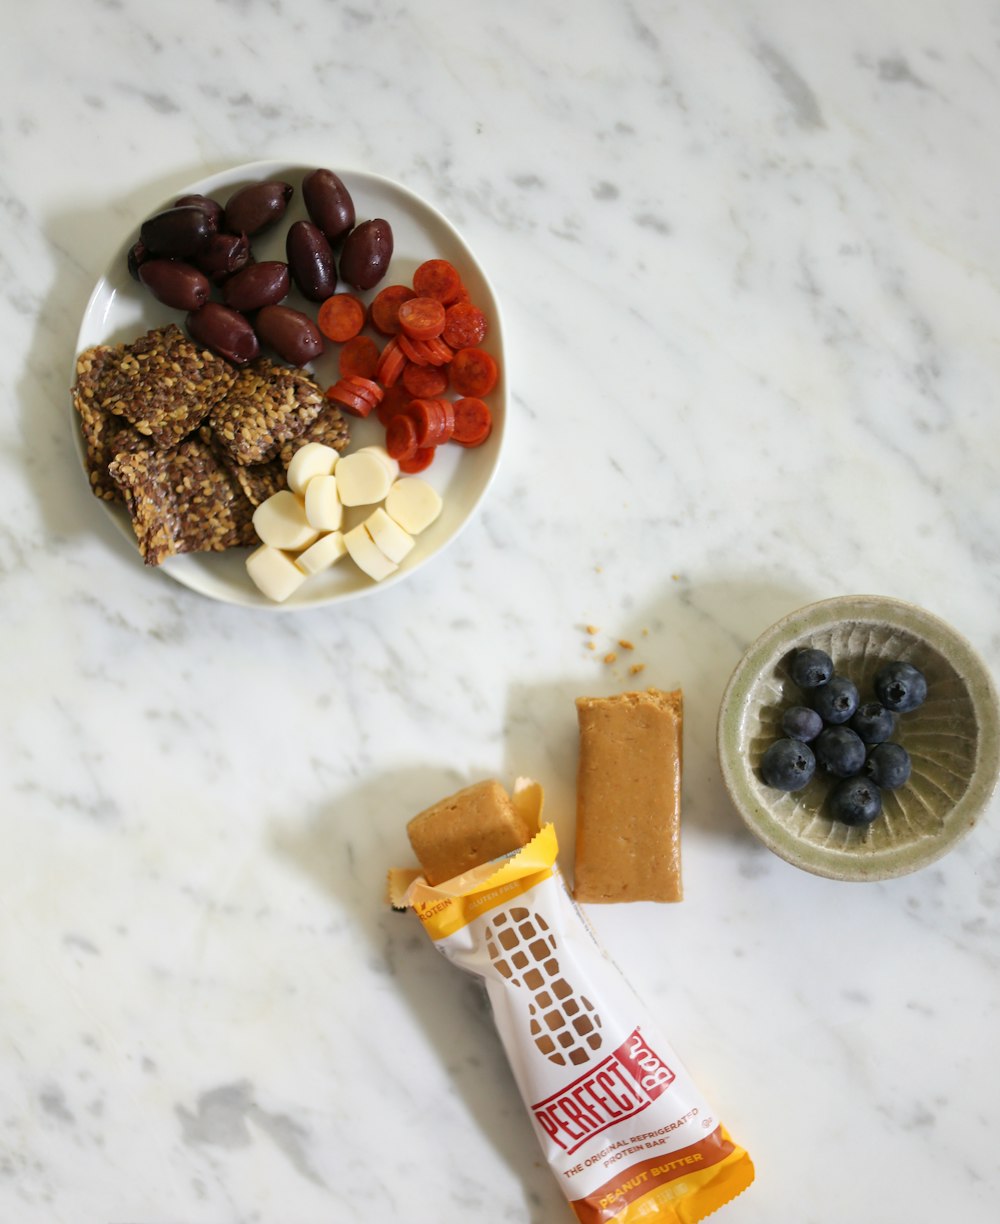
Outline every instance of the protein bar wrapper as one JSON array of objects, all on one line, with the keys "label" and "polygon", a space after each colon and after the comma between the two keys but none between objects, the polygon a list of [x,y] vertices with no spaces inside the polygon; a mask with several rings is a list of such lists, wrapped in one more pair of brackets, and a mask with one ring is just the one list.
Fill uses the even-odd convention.
[{"label": "protein bar wrapper", "polygon": [[[736,1145],[626,982],[598,945],[558,872],[555,829],[547,823],[523,850],[434,887],[414,872],[391,872],[389,893],[396,908],[413,908],[438,950],[456,965],[484,979],[498,1032],[544,1153],[579,1221],[630,1224],[653,1217],[665,1223],[694,1224],[750,1186],[755,1172],[746,1150]],[[515,790],[516,802],[541,804],[541,789],[534,782]]]}]

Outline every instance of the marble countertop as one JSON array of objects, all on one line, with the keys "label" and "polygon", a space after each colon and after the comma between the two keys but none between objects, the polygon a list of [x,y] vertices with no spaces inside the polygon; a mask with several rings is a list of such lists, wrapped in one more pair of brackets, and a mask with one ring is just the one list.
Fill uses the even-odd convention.
[{"label": "marble countertop", "polygon": [[[0,1219],[16,1224],[306,1224],[364,1220],[562,1222],[571,1216],[535,1142],[478,985],[437,956],[414,918],[384,908],[384,870],[410,861],[404,823],[425,805],[479,777],[537,777],[571,863],[576,749],[575,698],[646,684],[685,690],[684,902],[590,908],[596,931],[756,1165],[757,1182],[717,1217],[732,1224],[995,1220],[1000,1136],[1000,805],[940,863],[893,882],[843,885],[792,868],[749,836],[726,798],[713,742],[723,687],[743,648],[779,616],[812,600],[860,591],[923,605],[965,634],[996,675],[1000,654],[1000,229],[997,225],[1000,13],[988,2],[659,4],[554,2],[388,4],[41,0],[22,8],[0,47],[2,415],[0,858]],[[504,307],[511,425],[501,468],[482,510],[448,550],[402,584],[345,606],[278,616],[210,601],[143,567],[85,487],[72,437],[68,391],[80,318],[94,283],[135,221],[193,179],[261,157],[368,170],[398,181],[446,213],[479,256]],[[603,663],[620,638],[636,648]]]}]

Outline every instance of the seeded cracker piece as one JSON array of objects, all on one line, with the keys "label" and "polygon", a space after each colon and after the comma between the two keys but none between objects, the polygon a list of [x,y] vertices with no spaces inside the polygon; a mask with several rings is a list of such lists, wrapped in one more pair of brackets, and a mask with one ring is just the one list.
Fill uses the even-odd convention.
[{"label": "seeded cracker piece", "polygon": [[233,370],[228,363],[189,340],[175,324],[152,330],[132,343],[122,346],[104,364],[96,395],[100,408],[128,421],[159,449],[166,449],[175,445],[198,427],[233,382]]},{"label": "seeded cracker piece", "polygon": [[233,384],[224,398],[212,410],[209,421],[216,443],[226,449],[235,462],[244,466],[264,463],[276,455],[283,443],[301,435],[320,413],[326,401],[322,390],[305,371],[277,364],[266,358],[259,359],[236,372]]},{"label": "seeded cracker piece", "polygon": [[286,470],[279,459],[273,459],[264,464],[248,466],[232,464],[229,470],[236,479],[246,497],[255,508],[275,493],[287,488]]},{"label": "seeded cracker piece", "polygon": [[120,496],[116,486],[107,474],[107,466],[116,453],[113,440],[123,422],[100,407],[98,393],[101,380],[108,363],[120,356],[122,346],[114,347],[99,345],[86,350],[78,357],[76,365],[76,379],[72,388],[72,403],[79,417],[85,446],[85,465],[91,488],[95,495],[103,500],[115,500]]},{"label": "seeded cracker piece", "polygon": [[308,443],[315,442],[327,445],[342,453],[349,446],[350,434],[348,423],[336,405],[328,400],[315,420],[297,437],[283,444],[279,453],[281,463],[286,469],[297,450]]},{"label": "seeded cracker piece", "polygon": [[172,555],[195,552],[216,551],[253,543],[256,538],[252,523],[253,507],[240,487],[206,443],[191,438],[169,451],[159,452],[147,447],[132,454],[119,454],[109,466],[109,473],[119,486],[132,519],[141,554],[148,565],[158,565]]}]

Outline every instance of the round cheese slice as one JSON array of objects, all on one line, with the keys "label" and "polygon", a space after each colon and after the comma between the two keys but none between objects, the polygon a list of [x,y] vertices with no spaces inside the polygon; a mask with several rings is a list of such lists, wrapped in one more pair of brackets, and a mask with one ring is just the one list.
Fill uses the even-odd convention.
[{"label": "round cheese slice", "polygon": [[377,547],[393,562],[400,563],[412,549],[415,543],[414,538],[389,516],[383,508],[379,507],[365,520],[364,524]]},{"label": "round cheese slice", "polygon": [[397,480],[391,487],[385,499],[385,510],[404,530],[412,535],[419,534],[435,521],[441,512],[443,504],[440,496],[430,484],[415,475]]},{"label": "round cheese slice", "polygon": [[301,586],[306,579],[306,575],[289,556],[280,550],[265,544],[258,548],[247,557],[246,564],[248,575],[261,592],[268,598],[276,602],[283,602]]},{"label": "round cheese slice", "polygon": [[275,548],[296,551],[306,548],[315,541],[319,533],[307,520],[303,501],[289,490],[279,490],[256,507],[252,518],[254,529],[262,542]]},{"label": "round cheese slice", "polygon": [[347,550],[358,567],[375,581],[380,581],[397,570],[399,566],[387,557],[377,546],[363,523],[344,534],[343,538]]},{"label": "round cheese slice", "polygon": [[340,456],[338,452],[333,448],[321,443],[312,442],[304,445],[296,451],[288,465],[286,476],[289,489],[293,492],[301,495],[305,493],[309,482],[316,476],[328,476],[333,473]]},{"label": "round cheese slice", "polygon": [[335,474],[340,501],[346,506],[369,505],[383,501],[393,484],[390,470],[378,455],[369,450],[362,450],[345,456],[339,460]]}]

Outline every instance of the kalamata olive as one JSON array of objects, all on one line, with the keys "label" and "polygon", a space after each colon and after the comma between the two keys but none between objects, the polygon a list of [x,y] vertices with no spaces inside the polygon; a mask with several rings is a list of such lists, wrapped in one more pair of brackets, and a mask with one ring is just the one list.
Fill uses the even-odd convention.
[{"label": "kalamata olive", "polygon": [[245,365],[259,355],[259,343],[253,328],[245,317],[237,311],[218,302],[208,301],[199,309],[185,316],[187,329],[192,338],[218,355],[237,365]]},{"label": "kalamata olive", "polygon": [[184,259],[196,255],[206,244],[212,232],[212,227],[206,212],[193,204],[165,210],[144,221],[141,226],[139,237],[151,255]]},{"label": "kalamata olive", "polygon": [[135,281],[139,279],[139,269],[142,263],[150,258],[149,253],[145,245],[141,240],[137,240],[130,248],[127,257],[127,265],[129,273]]},{"label": "kalamata olive", "polygon": [[152,294],[159,301],[172,308],[188,311],[198,310],[209,299],[211,288],[208,278],[194,266],[180,260],[148,259],[141,264],[138,271],[138,279]]},{"label": "kalamata olive", "polygon": [[221,284],[229,277],[252,262],[252,253],[249,238],[244,234],[232,234],[220,232],[211,235],[206,245],[199,253],[195,261],[197,265],[209,278],[214,284]]},{"label": "kalamata olive", "polygon": [[208,215],[213,231],[218,230],[222,226],[223,211],[222,206],[215,200],[200,194],[189,194],[175,200],[175,207],[190,205],[200,207]]},{"label": "kalamata olive", "polygon": [[256,317],[255,326],[259,340],[270,347],[284,360],[294,365],[300,366],[321,355],[324,347],[321,334],[313,321],[306,315],[289,307],[280,305],[270,305],[262,308]]},{"label": "kalamata olive", "polygon": [[309,221],[299,220],[290,225],[286,238],[286,254],[292,278],[304,297],[313,302],[322,302],[336,291],[337,273],[335,257],[330,244],[319,226]]},{"label": "kalamata olive", "polygon": [[281,181],[269,181],[249,185],[237,190],[226,202],[224,213],[224,224],[226,229],[234,233],[244,233],[251,236],[266,229],[282,218],[293,193],[292,185]]},{"label": "kalamata olive", "polygon": [[342,180],[332,171],[325,169],[316,169],[306,176],[302,184],[302,198],[309,216],[330,242],[334,243],[349,232],[355,223],[355,208],[351,195]]},{"label": "kalamata olive", "polygon": [[223,299],[227,305],[244,312],[257,310],[264,306],[278,303],[288,295],[290,285],[289,268],[285,262],[270,260],[249,265],[227,279],[222,288]]},{"label": "kalamata olive", "polygon": [[385,219],[377,218],[362,223],[354,228],[347,237],[340,253],[340,278],[358,290],[368,290],[382,279],[388,269],[393,250],[393,235],[389,224]]}]

